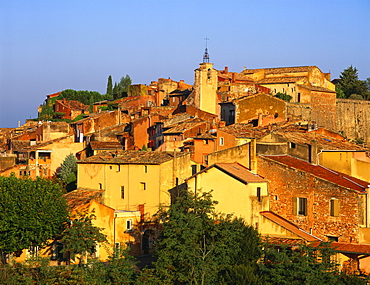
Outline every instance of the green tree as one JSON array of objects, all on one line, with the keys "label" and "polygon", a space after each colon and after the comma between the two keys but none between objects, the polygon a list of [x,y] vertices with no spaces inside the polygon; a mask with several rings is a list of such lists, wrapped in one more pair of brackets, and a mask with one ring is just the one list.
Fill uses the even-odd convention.
[{"label": "green tree", "polygon": [[260,273],[266,280],[267,284],[277,285],[324,284],[365,284],[367,283],[355,276],[351,276],[340,274],[338,266],[333,257],[335,252],[328,243],[321,243],[318,247],[313,247],[302,245],[295,249],[289,248],[286,246],[278,246],[279,250],[276,250],[276,245],[273,246],[266,244],[263,261],[259,263],[260,267]]},{"label": "green tree", "polygon": [[[344,94],[345,99],[346,98],[350,98],[351,95],[355,94],[358,96],[354,96],[354,99],[360,99],[359,94],[362,98],[367,96],[366,95],[367,89],[365,81],[363,81],[359,80],[358,75],[358,71],[355,67],[351,66],[341,72],[340,79],[337,85],[337,89],[341,90]],[[340,94],[339,96],[344,96]]]},{"label": "green tree", "polygon": [[293,97],[285,93],[284,93],[279,92],[275,94],[275,98],[276,97],[285,101],[290,102],[290,101],[292,98]]},{"label": "green tree", "polygon": [[[257,259],[261,256],[260,241],[257,231],[251,227],[246,225],[243,220],[217,214],[213,211],[215,203],[208,192],[197,196],[185,191],[171,206],[168,212],[159,213],[160,219],[164,220],[162,232],[156,243],[156,253],[158,258],[155,264],[156,272],[164,283],[173,284],[219,284],[228,271],[231,276],[233,272],[227,270],[231,267],[244,264],[251,267],[255,267]],[[255,277],[254,271],[250,273]]]},{"label": "green tree", "polygon": [[77,178],[77,161],[76,157],[72,154],[68,154],[70,155],[67,155],[60,167],[60,171],[58,175],[57,175],[60,180],[62,181],[65,186],[67,192],[69,192],[76,189],[77,185],[76,186]]},{"label": "green tree", "polygon": [[94,254],[96,247],[96,243],[101,243],[107,241],[106,236],[101,232],[102,228],[97,227],[92,224],[92,220],[95,219],[95,216],[86,212],[79,212],[72,217],[70,222],[63,232],[62,236],[61,241],[65,246],[63,250],[65,252],[69,252],[71,258],[73,259],[77,257],[79,261],[79,264],[81,264],[84,258],[89,254]]},{"label": "green tree", "polygon": [[123,97],[127,97],[129,90],[129,88],[132,83],[132,81],[129,75],[125,74],[127,75],[121,78],[119,83],[117,84],[116,82],[113,88],[113,97],[114,99],[118,99]]},{"label": "green tree", "polygon": [[129,253],[130,248],[126,247],[125,249],[119,249],[121,250],[116,249],[114,253],[108,258],[109,267],[107,267],[107,278],[111,283],[109,284],[115,284],[120,285],[131,284],[135,280],[134,276],[136,268],[135,265],[136,261],[135,261],[134,257],[130,256]]},{"label": "green tree", "polygon": [[106,95],[106,99],[113,99],[113,86],[112,77],[113,76],[109,75],[107,85]]},{"label": "green tree", "polygon": [[47,241],[57,236],[62,232],[64,222],[66,222],[68,215],[66,200],[62,197],[62,193],[60,185],[54,183],[50,180],[46,180],[39,177],[35,180],[29,178],[25,179],[19,179],[14,176],[4,177],[0,176],[0,254],[2,263],[6,263],[6,255],[9,254],[19,252],[31,246],[41,246],[46,245]]}]

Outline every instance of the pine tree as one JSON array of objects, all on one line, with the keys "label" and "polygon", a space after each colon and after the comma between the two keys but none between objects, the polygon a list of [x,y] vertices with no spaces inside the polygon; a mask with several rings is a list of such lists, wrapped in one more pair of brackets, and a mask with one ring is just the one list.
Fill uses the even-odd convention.
[{"label": "pine tree", "polygon": [[[340,79],[339,84],[338,82],[337,88],[342,91],[344,94],[345,98],[350,98],[352,94],[353,95],[355,95],[351,97],[354,99],[361,99],[365,97],[366,97],[367,88],[366,87],[366,83],[363,81],[359,80],[358,75],[358,70],[354,67],[351,66],[341,72]],[[339,90],[338,94],[342,94]],[[342,96],[344,95],[340,95],[338,96]]]}]

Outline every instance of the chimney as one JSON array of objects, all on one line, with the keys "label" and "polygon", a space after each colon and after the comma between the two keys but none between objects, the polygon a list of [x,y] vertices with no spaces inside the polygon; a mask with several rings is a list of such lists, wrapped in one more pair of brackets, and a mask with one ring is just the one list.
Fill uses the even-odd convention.
[{"label": "chimney", "polygon": [[225,74],[228,74],[229,71],[227,66],[225,66],[224,71]]},{"label": "chimney", "polygon": [[260,113],[258,115],[258,126],[264,125],[263,124],[263,115],[264,114]]},{"label": "chimney", "polygon": [[317,140],[312,140],[311,143],[311,145],[309,145],[309,152],[310,158],[309,156],[310,162],[314,165],[318,165],[318,151]]},{"label": "chimney", "polygon": [[226,122],[224,121],[220,121],[219,124],[220,129],[221,127],[225,127],[226,126]]},{"label": "chimney", "polygon": [[256,146],[256,139],[254,138],[250,140],[249,147],[249,160],[250,158],[249,165],[250,171],[253,173],[257,173],[257,163]]},{"label": "chimney", "polygon": [[232,82],[235,82],[235,75],[236,75],[234,71],[232,74]]}]

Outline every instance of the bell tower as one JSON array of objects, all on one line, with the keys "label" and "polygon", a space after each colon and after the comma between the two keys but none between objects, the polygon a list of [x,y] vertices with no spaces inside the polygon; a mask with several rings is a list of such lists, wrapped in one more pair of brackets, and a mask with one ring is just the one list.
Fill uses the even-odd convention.
[{"label": "bell tower", "polygon": [[194,89],[195,95],[195,107],[207,112],[218,115],[218,108],[219,108],[217,100],[217,88],[218,80],[217,71],[213,67],[213,63],[209,63],[210,59],[208,51],[207,44],[208,38],[205,38],[206,44],[205,52],[203,56],[203,61],[200,65],[195,71]]}]

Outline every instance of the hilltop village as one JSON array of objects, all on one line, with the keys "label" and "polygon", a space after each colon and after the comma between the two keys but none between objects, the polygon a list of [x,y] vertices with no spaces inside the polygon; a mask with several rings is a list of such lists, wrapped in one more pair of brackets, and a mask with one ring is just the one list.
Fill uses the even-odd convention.
[{"label": "hilltop village", "polygon": [[[103,228],[110,245],[118,247],[124,244],[130,245],[132,255],[137,256],[152,252],[159,227],[153,217],[161,207],[168,207],[180,190],[185,188],[195,192],[210,192],[217,202],[217,211],[241,217],[272,242],[292,245],[330,242],[339,251],[338,260],[340,265],[370,271],[370,160],[367,145],[370,140],[367,125],[369,103],[336,98],[335,85],[331,82],[330,73],[324,73],[316,66],[250,69],[246,68],[240,72],[230,72],[226,66],[223,70],[216,70],[206,54],[203,61],[196,70],[193,84],[161,78],[147,85],[139,84],[131,85],[127,97],[115,100],[116,110],[105,110],[111,101],[94,102],[92,108],[74,100],[59,99],[60,92],[48,95],[44,104],[52,107],[60,119],[82,118],[71,123],[27,120],[26,124],[17,128],[0,130],[0,176],[7,176],[52,178],[68,155],[73,154],[77,159],[77,189],[64,194],[72,210],[87,209],[95,214],[94,224]],[[103,247],[98,247],[95,255],[105,261],[109,255]],[[292,99],[288,102],[274,95],[287,94]],[[64,256],[57,245],[52,256]]]}]

